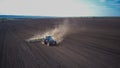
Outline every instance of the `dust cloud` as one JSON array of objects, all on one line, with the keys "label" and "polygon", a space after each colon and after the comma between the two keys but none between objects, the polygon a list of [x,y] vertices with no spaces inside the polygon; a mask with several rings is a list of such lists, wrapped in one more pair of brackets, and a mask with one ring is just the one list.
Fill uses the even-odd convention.
[{"label": "dust cloud", "polygon": [[55,25],[55,28],[51,29],[49,29],[41,34],[34,35],[34,36],[26,40],[29,41],[36,40],[39,39],[37,40],[44,38],[49,35],[53,37],[54,41],[55,39],[57,43],[59,43],[63,41],[66,36],[67,35],[71,33],[71,26],[68,19],[65,19],[64,21],[57,25]]}]

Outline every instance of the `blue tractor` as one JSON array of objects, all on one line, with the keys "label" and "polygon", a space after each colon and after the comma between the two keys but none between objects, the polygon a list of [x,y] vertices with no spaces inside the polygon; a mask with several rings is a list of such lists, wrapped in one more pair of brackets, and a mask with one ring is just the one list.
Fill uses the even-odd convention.
[{"label": "blue tractor", "polygon": [[57,43],[52,37],[53,36],[47,36],[43,39],[43,43],[49,46],[53,46],[58,44]]}]

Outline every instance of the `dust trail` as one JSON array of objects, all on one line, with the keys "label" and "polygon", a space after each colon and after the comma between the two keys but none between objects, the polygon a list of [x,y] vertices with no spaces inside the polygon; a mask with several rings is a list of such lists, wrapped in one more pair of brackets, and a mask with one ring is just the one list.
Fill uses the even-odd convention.
[{"label": "dust trail", "polygon": [[65,19],[63,22],[55,26],[55,28],[51,29],[50,29],[46,31],[42,34],[39,34],[32,37],[26,40],[28,41],[37,40],[35,39],[40,39],[44,38],[49,35],[53,37],[54,41],[55,39],[57,43],[61,43],[60,42],[64,40],[62,39],[64,39],[66,35],[70,33],[70,24],[68,19]]}]

